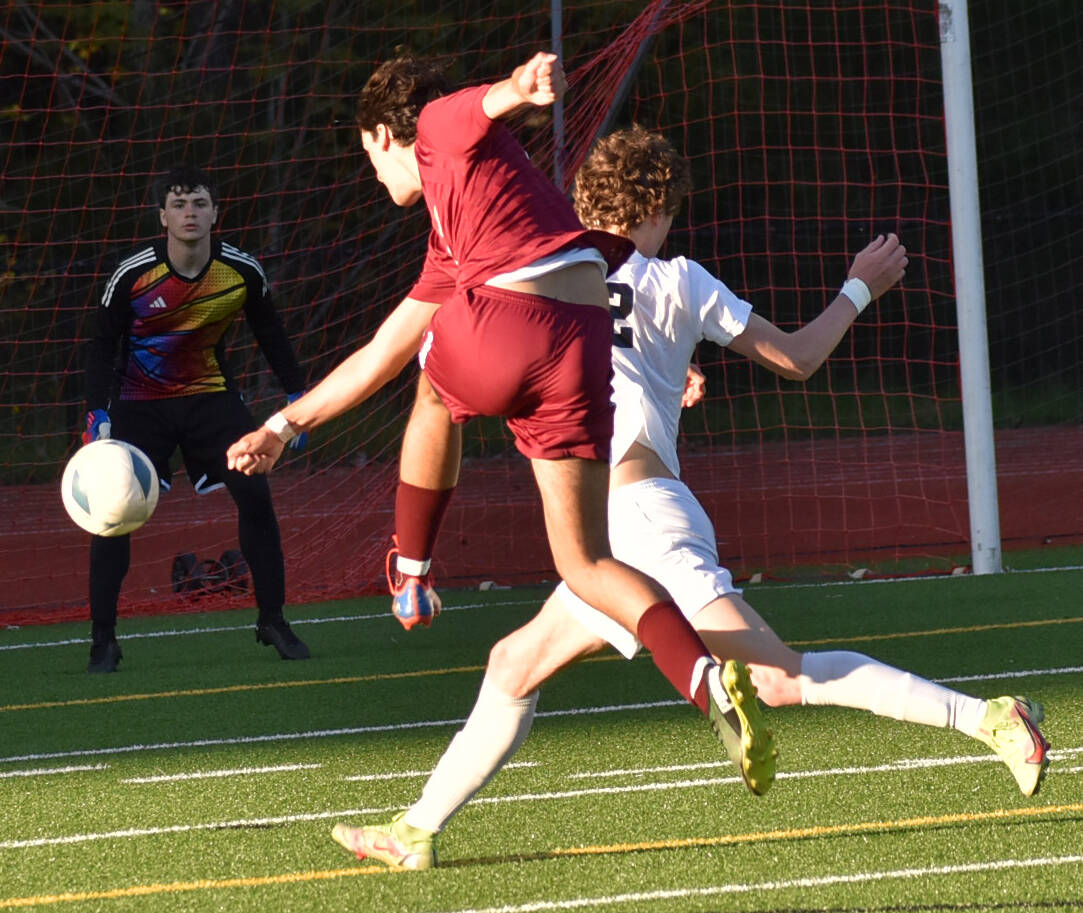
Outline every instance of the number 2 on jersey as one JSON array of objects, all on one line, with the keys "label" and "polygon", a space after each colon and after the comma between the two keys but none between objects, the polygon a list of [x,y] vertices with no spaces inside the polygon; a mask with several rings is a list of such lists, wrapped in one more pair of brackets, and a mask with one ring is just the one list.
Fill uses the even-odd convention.
[{"label": "number 2 on jersey", "polygon": [[607,283],[607,288],[609,292],[609,310],[614,323],[613,346],[620,348],[633,348],[633,329],[626,319],[631,315],[634,299],[634,293],[631,286],[621,283]]}]

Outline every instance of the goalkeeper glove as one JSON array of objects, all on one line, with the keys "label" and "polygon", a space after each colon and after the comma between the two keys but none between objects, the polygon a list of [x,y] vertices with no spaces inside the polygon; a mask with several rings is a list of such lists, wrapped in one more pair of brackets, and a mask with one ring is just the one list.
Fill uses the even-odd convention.
[{"label": "goalkeeper glove", "polygon": [[103,409],[95,409],[88,412],[86,417],[87,421],[85,429],[82,433],[81,438],[84,445],[97,440],[111,438],[111,421],[108,412]]},{"label": "goalkeeper glove", "polygon": [[[297,435],[289,442],[288,447],[295,451],[300,451],[307,445],[307,432],[302,432]],[[287,403],[293,403],[304,395],[304,391],[295,393],[287,394]]]}]

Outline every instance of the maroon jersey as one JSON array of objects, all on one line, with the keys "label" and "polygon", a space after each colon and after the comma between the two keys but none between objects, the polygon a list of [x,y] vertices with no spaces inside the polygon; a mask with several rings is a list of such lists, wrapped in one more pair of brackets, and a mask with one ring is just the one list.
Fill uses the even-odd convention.
[{"label": "maroon jersey", "polygon": [[424,197],[433,225],[423,270],[409,297],[443,304],[455,290],[465,291],[483,284],[489,278],[521,267],[567,247],[595,247],[602,253],[613,271],[634,249],[630,241],[602,231],[588,231],[581,225],[569,200],[531,163],[524,149],[502,123],[489,119],[481,105],[490,86],[483,85],[456,92],[428,103],[419,115],[415,150]]}]

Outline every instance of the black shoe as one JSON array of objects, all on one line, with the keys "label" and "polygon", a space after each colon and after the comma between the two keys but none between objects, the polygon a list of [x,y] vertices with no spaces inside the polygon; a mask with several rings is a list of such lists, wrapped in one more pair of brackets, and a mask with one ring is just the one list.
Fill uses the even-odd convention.
[{"label": "black shoe", "polygon": [[122,652],[116,640],[111,640],[92,644],[87,670],[88,673],[111,673],[117,671],[117,666],[122,657]]},{"label": "black shoe", "polygon": [[288,623],[283,619],[258,623],[256,630],[256,638],[258,643],[275,647],[282,659],[287,660],[301,660],[310,658],[310,652],[308,648],[292,631]]}]

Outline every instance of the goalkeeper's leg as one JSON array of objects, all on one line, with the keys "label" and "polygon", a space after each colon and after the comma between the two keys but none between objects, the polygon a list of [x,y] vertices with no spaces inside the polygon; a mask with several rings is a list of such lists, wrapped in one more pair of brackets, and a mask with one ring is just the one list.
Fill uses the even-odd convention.
[{"label": "goalkeeper's leg", "polygon": [[122,655],[116,640],[117,607],[120,590],[130,565],[130,535],[115,537],[92,536],[90,554],[89,585],[89,599],[91,619],[91,646],[88,673],[115,672]]},{"label": "goalkeeper's leg", "polygon": [[256,634],[257,642],[275,648],[281,658],[287,660],[302,660],[310,657],[309,648],[294,632],[284,617],[285,589],[284,559],[279,528],[266,475],[247,476],[237,471],[223,471],[223,479],[237,507],[239,545],[250,570],[258,611]]}]

